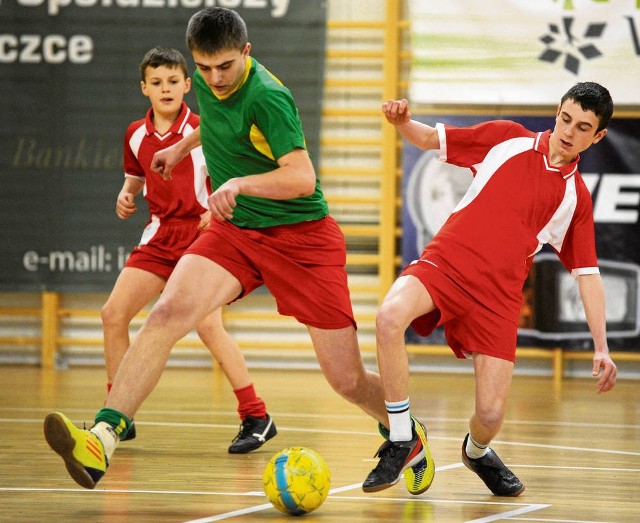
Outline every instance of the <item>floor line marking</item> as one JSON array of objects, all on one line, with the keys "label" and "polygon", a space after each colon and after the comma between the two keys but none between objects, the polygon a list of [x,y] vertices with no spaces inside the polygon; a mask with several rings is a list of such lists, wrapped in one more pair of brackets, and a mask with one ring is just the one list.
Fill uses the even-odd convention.
[{"label": "floor line marking", "polygon": [[467,521],[464,523],[489,523],[505,519],[509,519],[510,517],[528,513],[540,510],[552,506],[548,504],[533,504],[526,507],[520,508],[494,515]]},{"label": "floor line marking", "polygon": [[532,522],[555,523],[613,523],[611,522],[590,520],[575,520],[559,519],[537,518],[518,518],[512,517],[509,521],[523,521]]}]

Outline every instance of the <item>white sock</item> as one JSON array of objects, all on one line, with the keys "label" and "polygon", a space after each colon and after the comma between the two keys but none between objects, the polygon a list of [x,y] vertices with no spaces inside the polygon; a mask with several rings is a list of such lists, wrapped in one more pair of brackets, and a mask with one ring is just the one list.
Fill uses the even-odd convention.
[{"label": "white sock", "polygon": [[409,441],[413,438],[412,429],[412,424],[409,407],[409,397],[405,400],[397,402],[389,402],[385,401],[385,404],[389,420],[390,430],[390,441]]},{"label": "white sock", "polygon": [[487,453],[489,446],[487,445],[482,445],[474,441],[469,432],[465,450],[466,454],[469,458],[476,459],[483,457]]},{"label": "white sock", "polygon": [[119,442],[119,438],[112,427],[106,422],[103,421],[98,423],[89,430],[98,437],[103,446],[105,454],[109,461]]}]

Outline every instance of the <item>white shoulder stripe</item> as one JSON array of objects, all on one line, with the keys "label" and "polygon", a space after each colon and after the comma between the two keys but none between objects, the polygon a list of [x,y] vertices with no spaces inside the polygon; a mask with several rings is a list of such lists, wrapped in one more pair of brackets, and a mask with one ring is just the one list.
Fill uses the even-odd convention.
[{"label": "white shoulder stripe", "polygon": [[476,174],[472,182],[465,195],[455,208],[453,212],[457,212],[470,204],[480,193],[491,178],[506,161],[521,153],[532,149],[534,139],[529,137],[521,137],[507,140],[497,145],[490,150],[482,163],[475,165]]},{"label": "white shoulder stripe", "polygon": [[134,154],[136,158],[139,158],[139,152],[140,146],[143,140],[146,135],[146,127],[144,123],[133,132],[129,141],[129,145]]},{"label": "white shoulder stripe", "polygon": [[178,131],[178,134],[182,134],[184,130],[188,123],[191,112],[191,111],[187,106],[187,112],[180,127]]},{"label": "white shoulder stripe", "polygon": [[566,235],[577,206],[577,195],[575,183],[575,177],[572,176],[566,180],[565,194],[560,204],[549,221],[538,234],[537,237],[540,245],[547,243],[554,247],[560,253]]},{"label": "white shoulder stripe", "polygon": [[[209,193],[206,182],[209,176],[206,164],[206,162],[201,145],[191,150],[190,154],[193,164],[193,184],[195,197],[204,209],[208,209],[208,199]],[[186,125],[183,131],[185,137],[189,135],[196,130],[190,125]]]}]

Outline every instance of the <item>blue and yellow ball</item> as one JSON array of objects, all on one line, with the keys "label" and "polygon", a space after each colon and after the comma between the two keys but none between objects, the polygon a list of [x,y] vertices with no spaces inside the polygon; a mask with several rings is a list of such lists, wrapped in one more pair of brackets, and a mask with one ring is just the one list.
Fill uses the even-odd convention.
[{"label": "blue and yellow ball", "polygon": [[284,513],[294,515],[302,515],[316,510],[327,498],[330,488],[330,473],[327,463],[317,452],[305,447],[290,447],[279,452],[272,457],[265,469],[263,475],[263,485],[266,496],[276,509]]}]

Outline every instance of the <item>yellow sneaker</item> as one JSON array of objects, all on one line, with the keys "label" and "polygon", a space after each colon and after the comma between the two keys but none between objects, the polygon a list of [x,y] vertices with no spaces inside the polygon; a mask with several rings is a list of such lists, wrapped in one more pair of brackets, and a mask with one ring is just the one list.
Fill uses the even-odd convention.
[{"label": "yellow sneaker", "polygon": [[406,469],[404,473],[405,484],[410,494],[417,495],[421,494],[430,488],[434,478],[435,472],[435,467],[427,440],[427,432],[425,426],[415,417],[411,416],[414,423],[414,429],[421,441],[425,452],[425,457],[415,465]]},{"label": "yellow sneaker", "polygon": [[92,490],[105,473],[108,466],[108,462],[101,442],[97,436],[89,431],[77,428],[64,414],[57,412],[48,415],[44,422],[44,432],[46,440],[52,449],[63,458],[67,469],[72,478],[81,486]]}]

